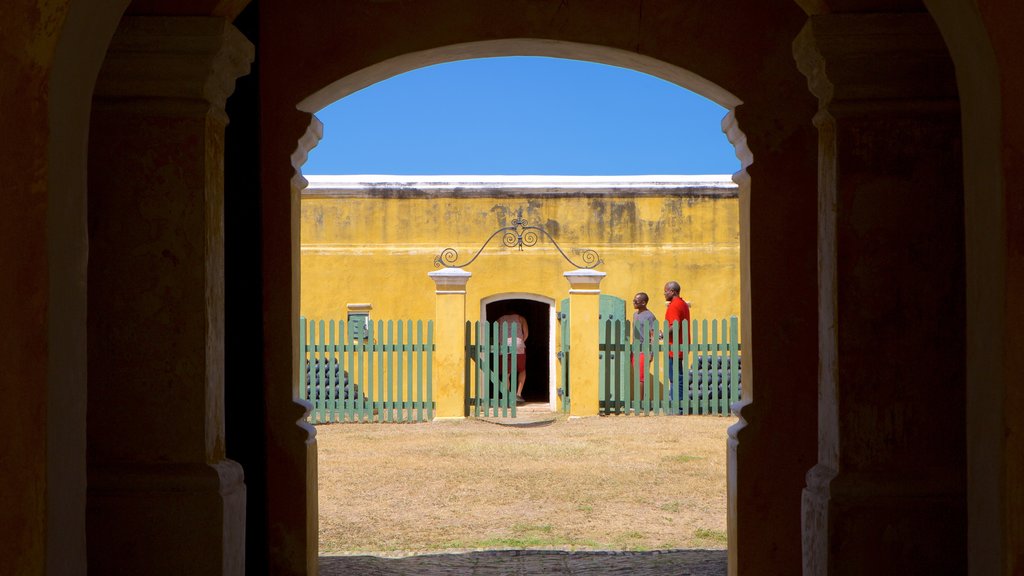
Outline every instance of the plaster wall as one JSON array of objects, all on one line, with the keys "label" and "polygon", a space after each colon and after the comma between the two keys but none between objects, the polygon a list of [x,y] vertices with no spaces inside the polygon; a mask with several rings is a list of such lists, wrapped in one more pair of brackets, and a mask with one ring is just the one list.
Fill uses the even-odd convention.
[{"label": "plaster wall", "polygon": [[[344,318],[347,303],[371,303],[373,319],[432,318],[434,284],[427,276],[434,257],[450,246],[458,251],[458,264],[470,260],[497,229],[512,225],[520,210],[527,223],[547,230],[571,259],[582,264],[581,249],[595,249],[604,262],[595,269],[608,273],[601,290],[630,302],[636,291],[648,292],[654,313],[662,313],[662,287],[667,280],[678,280],[696,318],[726,317],[740,314],[738,190],[726,176],[702,188],[603,190],[597,184],[571,189],[557,187],[530,193],[510,193],[499,183],[447,193],[416,194],[414,185],[397,195],[378,190],[356,191],[347,198],[328,188],[309,188],[302,199],[302,314],[309,318]],[[478,320],[481,300],[496,293],[522,292],[541,295],[557,301],[569,295],[563,273],[574,268],[542,234],[537,245],[520,249],[504,247],[499,234],[466,269],[473,274],[467,286],[468,320]]]}]

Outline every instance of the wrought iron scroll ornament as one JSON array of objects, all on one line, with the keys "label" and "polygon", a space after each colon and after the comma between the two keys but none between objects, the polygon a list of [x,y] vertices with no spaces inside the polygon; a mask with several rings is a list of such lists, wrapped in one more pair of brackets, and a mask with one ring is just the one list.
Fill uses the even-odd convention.
[{"label": "wrought iron scroll ornament", "polygon": [[522,216],[521,208],[510,225],[498,229],[488,238],[472,258],[463,263],[457,263],[459,253],[453,248],[446,248],[434,258],[434,266],[438,268],[447,267],[464,268],[476,260],[490,242],[501,233],[504,246],[511,248],[518,248],[521,252],[524,246],[529,247],[536,245],[540,234],[549,239],[564,259],[576,268],[583,269],[592,269],[603,263],[597,252],[591,249],[583,249],[578,252],[584,264],[579,264],[571,259],[562,249],[551,235],[544,229],[540,227],[527,225],[527,221]]}]

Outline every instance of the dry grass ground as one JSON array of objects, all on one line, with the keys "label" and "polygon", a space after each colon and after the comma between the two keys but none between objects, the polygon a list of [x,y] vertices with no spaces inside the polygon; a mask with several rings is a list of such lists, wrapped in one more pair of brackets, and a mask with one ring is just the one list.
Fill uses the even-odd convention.
[{"label": "dry grass ground", "polygon": [[417,424],[339,424],[318,426],[320,530],[320,553],[395,553],[474,549],[534,548],[631,550],[726,547],[726,430],[736,418],[691,417],[609,417],[568,420],[562,417],[545,427],[514,428],[478,420]]}]

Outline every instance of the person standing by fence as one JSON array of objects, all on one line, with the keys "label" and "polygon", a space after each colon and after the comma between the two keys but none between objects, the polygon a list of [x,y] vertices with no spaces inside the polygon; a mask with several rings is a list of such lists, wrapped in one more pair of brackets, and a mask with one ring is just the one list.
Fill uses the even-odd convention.
[{"label": "person standing by fence", "polygon": [[[656,317],[647,307],[649,296],[643,292],[638,292],[633,299],[633,306],[635,310],[633,317],[633,341],[638,343],[642,346],[653,340],[658,331]],[[639,375],[638,379],[639,389],[639,399],[643,401],[645,393],[644,389],[647,370],[644,352],[630,356],[631,373],[637,374],[635,364],[639,362]]]},{"label": "person standing by fence", "polygon": [[[526,377],[526,348],[525,341],[528,337],[529,332],[526,320],[523,316],[515,312],[510,312],[498,318],[496,322],[503,332],[507,330],[509,335],[507,344],[511,346],[514,338],[516,349],[517,379],[517,388],[516,399],[517,405],[521,405],[525,403],[522,393]],[[518,326],[517,332],[513,335],[513,322]],[[512,362],[508,361],[506,366],[510,368]],[[509,327],[504,328],[505,324]]]},{"label": "person standing by fence", "polygon": [[[668,324],[667,328],[669,332],[667,336],[669,346],[671,347],[676,333],[682,334],[684,319],[686,323],[687,337],[688,342],[692,341],[689,328],[690,320],[690,312],[688,303],[680,297],[681,285],[675,281],[668,281],[664,287],[664,297],[668,305],[665,315],[665,320]],[[670,350],[669,355],[670,360],[669,375],[670,386],[669,393],[669,398],[675,400],[675,390],[682,379],[676,379],[676,374],[685,374],[687,367],[682,365],[683,355],[676,358],[676,354]]]}]

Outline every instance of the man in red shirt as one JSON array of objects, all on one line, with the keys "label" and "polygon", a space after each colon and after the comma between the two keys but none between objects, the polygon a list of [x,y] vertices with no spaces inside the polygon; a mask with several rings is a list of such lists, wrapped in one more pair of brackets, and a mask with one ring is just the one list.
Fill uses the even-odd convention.
[{"label": "man in red shirt", "polygon": [[[668,344],[672,346],[674,338],[673,334],[677,333],[681,334],[684,326],[681,322],[686,321],[687,339],[688,343],[692,341],[689,328],[690,320],[690,313],[688,304],[680,296],[680,283],[673,281],[668,281],[664,287],[664,297],[668,305],[665,315],[665,320],[668,325]],[[687,367],[682,366],[683,356],[670,362],[669,374],[670,385],[669,394],[669,399],[675,399],[674,391],[677,386],[676,373],[683,374]],[[677,354],[670,351],[669,355],[673,360]]]}]

